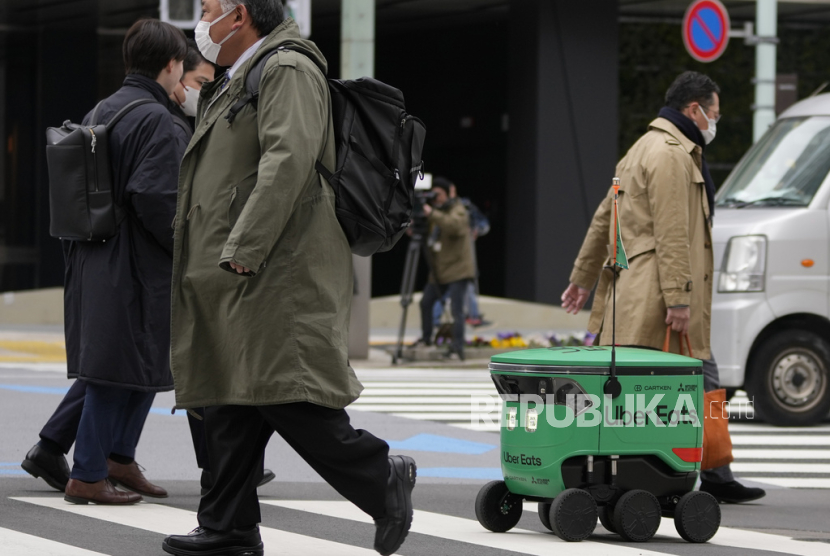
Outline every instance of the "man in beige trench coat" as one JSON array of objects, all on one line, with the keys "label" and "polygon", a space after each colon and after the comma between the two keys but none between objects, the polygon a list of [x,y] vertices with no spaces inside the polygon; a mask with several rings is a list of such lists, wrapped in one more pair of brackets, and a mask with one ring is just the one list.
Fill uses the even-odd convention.
[{"label": "man in beige trench coat", "polygon": [[[314,168],[319,159],[327,168],[335,168],[335,142],[325,58],[314,43],[301,38],[296,22],[283,16],[283,3],[277,0],[203,0],[203,18],[194,32],[202,56],[230,70],[201,89],[195,131],[182,161],[179,183],[172,282],[171,359],[178,408],[204,408],[205,431],[213,485],[199,503],[198,528],[189,535],[169,535],[161,545],[166,552],[182,556],[226,554],[260,556],[265,553],[258,527],[261,517],[256,491],[266,445],[275,431],[327,482],[376,521],[375,549],[383,555],[395,553],[404,540],[413,518],[411,492],[415,482],[415,462],[407,456],[388,456],[388,444],[365,431],[353,429],[345,409],[363,390],[348,362],[348,328],[352,288],[352,254],[334,211],[335,193]],[[245,77],[271,52],[261,71],[258,103],[244,103],[231,121],[229,111],[245,94]]]},{"label": "man in beige trench coat", "polygon": [[[670,351],[678,354],[680,337],[688,333],[694,356],[703,360],[705,391],[718,389],[718,372],[710,347],[713,262],[711,227],[715,188],[704,158],[704,148],[714,137],[720,116],[718,87],[708,76],[689,71],[678,76],[666,93],[666,105],[650,124],[647,133],[636,142],[617,166],[616,173],[621,182],[619,197],[620,224],[630,268],[617,276],[617,344],[663,349],[667,325],[673,329]],[[588,329],[597,334],[596,345],[610,345],[612,315],[611,290],[612,274],[602,269],[609,261],[608,248],[613,242],[612,208],[614,194],[612,188],[596,212],[573,269],[569,286],[562,296],[563,308],[576,314],[584,305],[594,285],[599,281]],[[738,503],[757,499],[766,495],[762,489],[745,487],[735,480],[728,465],[701,473],[701,488],[723,502]]]}]

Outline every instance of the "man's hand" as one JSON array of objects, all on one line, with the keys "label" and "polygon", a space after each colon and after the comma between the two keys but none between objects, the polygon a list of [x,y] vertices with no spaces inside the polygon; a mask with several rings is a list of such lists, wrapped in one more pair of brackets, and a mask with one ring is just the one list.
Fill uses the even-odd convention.
[{"label": "man's hand", "polygon": [[672,326],[672,330],[678,332],[684,337],[688,332],[690,317],[690,307],[679,307],[677,308],[668,308],[667,311],[666,324]]},{"label": "man's hand", "polygon": [[229,263],[229,264],[231,268],[240,274],[243,274],[251,272],[250,269],[247,268],[232,262]]},{"label": "man's hand", "polygon": [[433,207],[429,204],[425,203],[423,207],[424,213],[426,217],[429,217],[432,211],[433,211]]},{"label": "man's hand", "polygon": [[590,290],[585,289],[571,283],[561,296],[562,306],[566,311],[568,313],[577,314],[583,307],[587,301],[590,295]]}]

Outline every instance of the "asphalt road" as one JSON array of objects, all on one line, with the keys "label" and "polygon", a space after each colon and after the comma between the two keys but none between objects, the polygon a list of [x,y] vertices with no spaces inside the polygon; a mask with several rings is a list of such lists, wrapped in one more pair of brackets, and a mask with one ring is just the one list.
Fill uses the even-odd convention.
[{"label": "asphalt road", "polygon": [[[498,434],[471,429],[449,419],[450,410],[431,409],[435,397],[417,393],[442,384],[442,390],[456,388],[456,397],[471,394],[473,384],[486,385],[486,371],[373,370],[358,371],[368,388],[362,407],[351,412],[354,424],[390,441],[394,452],[412,455],[419,464],[419,479],[414,494],[416,513],[413,529],[399,554],[414,555],[621,554],[732,555],[791,554],[825,556],[830,553],[830,500],[827,489],[782,487],[772,483],[788,484],[786,473],[776,473],[763,484],[769,495],[758,502],[740,506],[722,505],[722,528],[710,543],[695,546],[680,539],[667,518],[657,536],[645,544],[626,543],[600,526],[586,542],[566,544],[542,527],[533,504],[527,504],[517,529],[505,534],[488,533],[476,522],[473,505],[478,489],[499,470]],[[64,502],[61,494],[25,474],[18,466],[69,383],[50,366],[8,365],[0,368],[0,556],[36,555],[89,556],[96,554],[138,556],[163,554],[160,547],[164,534],[185,533],[196,526],[195,515],[199,500],[198,476],[185,416],[171,414],[172,394],[159,395],[147,422],[137,457],[148,477],[169,490],[170,498],[126,508],[72,505]],[[278,438],[271,440],[265,464],[276,472],[278,479],[260,489],[266,555],[372,555],[373,524],[324,483]],[[799,436],[751,422],[740,423],[742,433],[769,442]],[[812,452],[830,449],[824,425],[816,434],[798,433],[812,439]],[[415,390],[421,401],[404,404],[395,384]],[[825,480],[813,473],[791,484],[809,484],[803,480]],[[784,462],[794,450],[782,450],[775,461]],[[750,483],[759,475],[748,473]]]}]

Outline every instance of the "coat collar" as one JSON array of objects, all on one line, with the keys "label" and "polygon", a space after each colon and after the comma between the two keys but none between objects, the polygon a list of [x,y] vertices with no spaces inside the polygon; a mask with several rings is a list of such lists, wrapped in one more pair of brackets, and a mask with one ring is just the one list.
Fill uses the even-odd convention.
[{"label": "coat collar", "polygon": [[689,139],[673,124],[669,120],[659,117],[649,124],[649,129],[656,129],[667,133],[673,137],[679,142],[686,152],[691,153],[701,148]]},{"label": "coat collar", "polygon": [[166,92],[162,86],[156,81],[142,75],[134,74],[130,74],[124,80],[123,85],[138,88],[150,92],[154,98],[164,106],[169,107],[170,101]]}]

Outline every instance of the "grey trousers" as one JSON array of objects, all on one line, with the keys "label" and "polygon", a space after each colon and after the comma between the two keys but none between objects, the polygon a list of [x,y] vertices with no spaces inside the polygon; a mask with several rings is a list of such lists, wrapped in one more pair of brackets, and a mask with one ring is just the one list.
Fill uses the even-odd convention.
[{"label": "grey trousers", "polygon": [[[703,367],[704,391],[708,392],[719,388],[719,372],[713,353],[711,359],[702,361]],[[702,471],[700,475],[701,480],[716,483],[727,483],[735,480],[730,467],[728,464],[723,466],[707,470]]]}]

